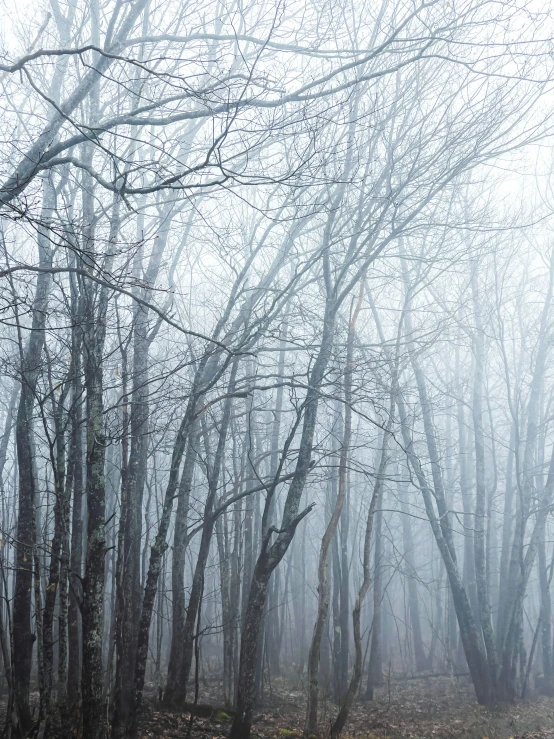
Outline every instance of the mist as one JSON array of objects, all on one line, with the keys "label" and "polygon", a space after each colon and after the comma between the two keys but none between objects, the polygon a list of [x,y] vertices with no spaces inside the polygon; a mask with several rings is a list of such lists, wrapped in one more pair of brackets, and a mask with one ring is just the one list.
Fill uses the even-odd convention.
[{"label": "mist", "polygon": [[551,581],[554,573],[554,220],[552,7],[541,2],[265,0],[39,0],[0,6],[0,74],[0,730],[7,739],[183,737],[367,737],[550,737],[554,731],[554,655]]}]

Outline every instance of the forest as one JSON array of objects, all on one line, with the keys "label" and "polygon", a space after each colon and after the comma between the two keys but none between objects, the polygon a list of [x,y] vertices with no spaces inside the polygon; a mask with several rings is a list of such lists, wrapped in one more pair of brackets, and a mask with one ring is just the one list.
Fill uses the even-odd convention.
[{"label": "forest", "polygon": [[552,588],[554,565],[554,7],[540,0],[1,0],[0,25],[0,735],[8,739],[136,739],[158,735],[185,739],[398,738],[554,738],[554,662]]}]

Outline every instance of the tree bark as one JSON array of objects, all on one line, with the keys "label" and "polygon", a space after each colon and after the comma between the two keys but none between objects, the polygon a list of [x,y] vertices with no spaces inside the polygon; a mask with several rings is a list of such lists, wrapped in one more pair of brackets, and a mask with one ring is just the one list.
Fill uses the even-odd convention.
[{"label": "tree bark", "polygon": [[388,459],[388,444],[393,421],[394,403],[397,383],[395,368],[391,384],[391,400],[388,420],[383,433],[381,455],[366,521],[363,556],[363,578],[356,599],[352,614],[353,632],[355,652],[353,671],[344,699],[338,714],[331,728],[331,738],[337,739],[343,731],[352,705],[358,691],[362,675],[362,663],[363,659],[361,625],[361,610],[371,581],[370,564],[371,541],[374,519],[375,509],[382,497],[382,492]]},{"label": "tree bark", "polygon": [[81,669],[82,661],[81,638],[81,616],[80,603],[82,592],[83,538],[83,449],[82,404],[81,357],[82,341],[78,327],[72,341],[72,352],[76,358],[72,396],[71,433],[69,471],[71,476],[72,494],[70,571],[70,581],[68,611],[68,657],[67,680],[67,699],[69,707],[79,705],[81,693]]},{"label": "tree bark", "polygon": [[[519,496],[508,573],[505,606],[506,615],[503,621],[503,633],[499,634],[498,640],[501,645],[499,688],[501,697],[506,700],[514,700],[519,692],[516,683],[518,659],[523,632],[523,604],[528,580],[536,555],[539,533],[543,524],[544,513],[542,509],[537,515],[530,542],[525,552],[525,535],[535,477],[534,462],[538,432],[538,420],[547,358],[550,346],[548,327],[554,287],[554,256],[551,256],[548,290],[541,314],[537,351],[531,384],[527,409],[527,424],[521,472],[518,488]],[[543,498],[545,503],[550,494],[550,470]]]},{"label": "tree bark", "polygon": [[305,729],[306,734],[317,734],[318,726],[319,676],[321,645],[324,629],[327,622],[329,606],[328,579],[327,574],[330,543],[336,534],[347,493],[348,477],[348,461],[352,432],[352,389],[353,353],[356,323],[360,311],[363,295],[363,282],[356,304],[352,306],[348,329],[344,381],[344,429],[339,461],[339,479],[338,492],[333,509],[322,539],[318,564],[318,609],[308,659],[308,698]]},{"label": "tree bark", "polygon": [[[435,491],[434,496],[428,485],[422,468],[413,450],[413,445],[408,426],[408,421],[403,401],[399,395],[397,402],[402,428],[402,435],[409,463],[416,477],[433,533],[446,568],[449,579],[463,647],[478,701],[483,704],[489,703],[490,698],[487,678],[488,666],[482,650],[469,600],[458,569],[448,514],[444,507],[444,499]],[[434,512],[433,497],[437,500],[439,516]],[[424,393],[424,403],[427,398]]]},{"label": "tree bark", "polygon": [[[33,571],[35,540],[36,471],[33,450],[33,411],[35,390],[41,369],[41,357],[44,346],[48,299],[51,282],[51,274],[39,272],[32,310],[32,322],[30,336],[21,358],[21,389],[16,424],[16,441],[18,462],[19,490],[17,536],[15,559],[15,581],[13,601],[14,689],[16,712],[20,725],[14,728],[15,732],[25,736],[33,724],[29,705],[29,697],[33,644],[35,640],[31,625],[31,603],[33,587]],[[41,221],[44,225],[39,228],[38,237],[39,267],[51,268],[52,254],[47,224],[55,206],[55,195],[49,176],[43,176],[43,200]]]},{"label": "tree bark", "polygon": [[[86,473],[87,533],[82,605],[82,711],[84,739],[104,739],[106,732],[105,719],[106,715],[103,682],[103,606],[106,544],[105,539],[105,509],[106,505],[105,460],[106,438],[104,427],[103,368],[103,355],[106,331],[106,318],[109,295],[108,288],[95,289],[93,281],[84,280],[83,287],[83,312],[85,323],[83,334],[84,382],[86,393]],[[86,199],[83,211],[85,240],[83,251],[90,269],[94,266],[94,203],[92,185],[89,179],[84,194]],[[115,245],[119,230],[119,197],[115,195],[108,244]],[[110,263],[110,256],[105,267],[109,270]]]},{"label": "tree bark", "polygon": [[[142,597],[141,564],[142,514],[144,490],[147,476],[149,433],[149,348],[156,330],[150,327],[150,312],[143,303],[135,301],[133,305],[133,344],[131,410],[129,419],[130,433],[130,450],[126,473],[122,480],[123,485],[119,540],[118,589],[116,621],[118,627],[113,730],[114,737],[122,737],[133,703],[133,680],[136,657],[137,631]],[[150,299],[159,271],[168,236],[172,213],[166,211],[163,218],[163,228],[155,240],[147,269],[143,270],[143,251],[142,244],[137,250],[134,262],[134,276],[141,286],[134,289],[135,294],[142,302]],[[137,242],[141,241],[144,229],[143,218],[140,214],[137,225]]]},{"label": "tree bark", "polygon": [[427,668],[427,660],[422,635],[419,600],[417,589],[417,567],[415,561],[413,536],[410,513],[407,503],[407,496],[406,483],[401,483],[399,492],[405,557],[407,568],[407,576],[410,620],[413,641],[415,665],[416,672],[424,672]]},{"label": "tree bark", "polygon": [[193,480],[197,454],[193,432],[188,444],[179,488],[174,531],[172,571],[172,631],[166,687],[163,700],[165,706],[175,706],[179,696],[185,693],[184,686],[179,685],[180,670],[183,659],[185,618],[186,614],[184,579],[185,569],[185,560],[188,543],[187,532],[187,526],[189,503]]},{"label": "tree bark", "polygon": [[497,660],[495,639],[492,625],[489,581],[487,563],[487,498],[485,472],[485,443],[483,427],[483,378],[485,357],[484,332],[476,270],[479,264],[474,264],[471,282],[476,326],[474,341],[474,373],[472,410],[474,431],[476,496],[474,531],[474,558],[480,621],[488,660],[491,698],[495,698],[498,665]]},{"label": "tree bark", "polygon": [[374,526],[375,532],[374,555],[373,602],[373,614],[370,653],[368,667],[368,679],[366,691],[366,700],[373,700],[374,687],[383,684],[382,628],[382,611],[383,589],[382,564],[383,549],[382,544],[382,522],[383,486],[379,485],[375,505]]},{"label": "tree bark", "polygon": [[[310,468],[320,389],[330,357],[334,336],[337,307],[328,299],[326,307],[320,348],[309,379],[309,385],[303,405],[304,416],[301,440],[294,475],[290,485],[285,503],[281,525],[276,541],[270,546],[272,528],[264,526],[262,546],[254,569],[241,643],[237,707],[230,734],[230,739],[250,739],[255,692],[255,669],[259,635],[267,594],[267,587],[270,576],[285,554],[293,538],[298,523],[310,511],[311,507],[298,514],[302,494]],[[272,495],[267,495],[263,519],[265,524]]]},{"label": "tree bark", "polygon": [[208,481],[208,493],[204,508],[203,523],[199,551],[194,573],[184,626],[183,641],[183,658],[180,665],[179,686],[185,693],[176,697],[184,702],[186,698],[186,687],[189,678],[194,652],[194,640],[197,620],[204,589],[204,583],[205,569],[208,558],[215,521],[213,513],[220,475],[223,469],[225,448],[232,409],[232,396],[239,362],[235,360],[232,365],[228,388],[228,397],[225,403],[219,434],[218,443]]}]

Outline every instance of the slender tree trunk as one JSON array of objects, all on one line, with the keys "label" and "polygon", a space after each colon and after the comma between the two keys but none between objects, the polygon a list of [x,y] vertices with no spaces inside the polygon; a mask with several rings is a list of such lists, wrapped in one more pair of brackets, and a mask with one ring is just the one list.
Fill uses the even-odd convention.
[{"label": "slender tree trunk", "polygon": [[[469,599],[458,570],[456,552],[442,477],[439,452],[436,439],[434,423],[424,375],[419,365],[412,339],[410,339],[408,347],[417,387],[423,421],[425,439],[431,467],[433,486],[433,493],[429,487],[419,461],[414,453],[412,440],[408,429],[406,412],[402,398],[398,394],[397,403],[401,420],[403,438],[409,461],[417,480],[435,539],[447,570],[460,630],[460,634],[466,658],[478,701],[483,704],[490,702],[491,698],[490,686],[488,678],[488,663],[482,649]],[[405,322],[407,333],[411,337],[412,333],[410,298],[409,292],[406,296]],[[403,258],[401,263],[404,281],[407,287],[410,283],[406,262]]]},{"label": "slender tree trunk", "polygon": [[61,555],[60,566],[59,610],[58,625],[58,684],[57,695],[58,705],[61,713],[62,721],[66,721],[67,695],[67,683],[68,631],[67,627],[68,621],[68,586],[70,551],[70,500],[71,488],[66,486],[63,514]]},{"label": "slender tree trunk", "polygon": [[362,663],[363,659],[361,625],[361,610],[371,582],[370,564],[371,541],[374,519],[375,509],[382,497],[382,492],[388,459],[388,444],[393,421],[394,401],[397,385],[395,369],[391,385],[391,401],[387,423],[383,433],[381,455],[366,521],[363,555],[363,578],[356,599],[352,614],[353,632],[355,655],[352,675],[342,704],[338,714],[331,728],[331,737],[338,738],[344,729],[352,704],[357,694],[362,676]]},{"label": "slender tree trunk", "polygon": [[376,509],[374,517],[375,538],[374,549],[373,607],[373,615],[370,654],[368,666],[368,679],[366,691],[366,700],[373,700],[374,687],[383,684],[382,625],[382,611],[383,589],[382,564],[383,551],[382,540],[382,522],[383,486],[380,484],[375,504]]},{"label": "slender tree trunk", "polygon": [[[348,683],[350,642],[350,627],[349,568],[348,545],[350,537],[350,521],[349,500],[342,509],[339,534],[340,575],[339,604],[340,650],[338,669],[341,698],[345,687]],[[348,498],[348,490],[345,494]]]},{"label": "slender tree trunk", "polygon": [[[281,672],[280,663],[281,640],[280,617],[280,569],[276,568],[271,576],[266,619],[266,651],[269,668],[275,676],[279,676]],[[277,390],[271,430],[271,450],[270,475],[273,479],[278,472],[279,462],[279,450],[284,388],[281,384]],[[285,377],[286,342],[288,331],[288,314],[287,312],[281,331],[281,340],[278,367],[278,377]],[[272,500],[267,519],[273,518],[275,511],[275,501]]]},{"label": "slender tree trunk", "polygon": [[325,314],[321,342],[317,358],[311,371],[309,385],[303,405],[304,416],[302,432],[294,475],[289,488],[280,529],[275,542],[270,545],[270,540],[273,529],[267,524],[267,515],[272,496],[267,496],[263,519],[263,539],[260,553],[255,566],[249,596],[241,642],[237,711],[231,728],[230,739],[250,739],[255,692],[255,669],[259,635],[267,594],[267,587],[270,576],[285,554],[293,538],[298,523],[310,511],[311,507],[298,514],[301,497],[310,468],[320,389],[330,357],[334,336],[336,306],[328,300]]},{"label": "slender tree trunk", "polygon": [[72,508],[71,531],[70,575],[68,614],[68,657],[67,680],[67,698],[69,707],[74,706],[80,702],[81,689],[81,666],[82,662],[81,643],[81,619],[80,602],[82,594],[81,582],[83,555],[83,520],[82,516],[83,500],[83,459],[82,398],[81,365],[80,356],[82,343],[74,330],[72,350],[76,357],[76,368],[73,382],[71,424],[71,439],[69,468],[72,479]]},{"label": "slender tree trunk", "polygon": [[[475,565],[474,530],[473,501],[472,497],[468,462],[469,452],[467,447],[466,422],[463,402],[463,398],[459,398],[457,404],[458,439],[459,457],[460,483],[463,510],[464,514],[463,519],[464,523],[463,538],[463,577],[474,616],[477,621],[479,615]],[[458,367],[457,374],[459,378],[459,354],[456,350],[456,360]]]},{"label": "slender tree trunk", "polygon": [[509,570],[510,553],[512,544],[514,483],[513,476],[514,459],[515,455],[514,450],[516,442],[516,421],[512,420],[510,435],[510,441],[506,465],[506,482],[504,500],[502,535],[502,542],[499,575],[500,587],[496,627],[497,641],[497,649],[501,649],[503,636],[505,629],[506,601],[506,586]]},{"label": "slender tree trunk", "polygon": [[[538,512],[529,544],[525,552],[525,534],[531,502],[531,496],[535,478],[534,462],[535,458],[540,408],[547,358],[550,347],[549,332],[550,311],[554,288],[554,253],[551,258],[548,290],[541,316],[537,352],[527,407],[527,425],[521,473],[521,480],[518,490],[519,494],[507,582],[507,588],[505,606],[506,615],[503,624],[503,633],[499,635],[499,641],[502,645],[499,687],[501,698],[513,701],[519,692],[516,683],[518,658],[523,636],[523,604],[529,576],[533,565],[541,530],[545,522],[543,510]],[[543,498],[549,500],[551,493],[550,470]]]},{"label": "slender tree trunk", "polygon": [[231,708],[233,704],[232,682],[231,678],[232,672],[232,636],[231,575],[230,571],[231,561],[229,547],[229,537],[226,517],[219,517],[216,523],[216,536],[218,549],[221,601],[221,612],[223,645],[223,684],[224,706]]},{"label": "slender tree trunk", "polygon": [[[51,703],[52,693],[54,662],[54,651],[55,635],[53,630],[54,622],[54,614],[61,576],[60,567],[63,551],[66,528],[69,517],[69,503],[67,499],[66,478],[66,456],[63,406],[69,385],[62,392],[59,401],[54,398],[54,425],[56,438],[51,461],[54,473],[55,491],[54,514],[54,529],[51,544],[48,583],[45,592],[42,629],[43,641],[43,675],[44,683],[40,702],[39,721],[45,725],[52,709]],[[42,725],[39,729],[39,734],[43,735],[46,727]]]},{"label": "slender tree trunk", "polygon": [[[223,471],[225,448],[230,420],[232,405],[232,398],[228,397],[225,403],[219,434],[218,444],[208,482],[208,493],[204,509],[204,519],[198,555],[185,620],[183,638],[183,657],[180,667],[179,686],[185,690],[185,694],[177,697],[184,702],[186,695],[186,685],[189,678],[194,652],[194,641],[199,609],[203,595],[205,571],[208,558],[215,521],[213,512],[220,475]],[[229,381],[228,393],[231,397],[234,388],[238,362],[234,361]]]},{"label": "slender tree trunk", "polygon": [[485,357],[484,352],[484,333],[479,296],[476,270],[478,264],[475,264],[472,276],[472,288],[476,328],[476,334],[474,340],[474,359],[475,363],[472,407],[475,448],[475,464],[476,498],[474,533],[474,557],[480,621],[488,660],[489,670],[490,693],[493,701],[496,693],[497,661],[495,638],[492,625],[489,581],[487,565],[487,499],[485,469],[485,444],[483,426],[483,378]]},{"label": "slender tree trunk", "polygon": [[[332,608],[332,636],[333,634],[332,647],[333,683],[333,695],[335,702],[339,703],[341,698],[342,687],[340,683],[340,676],[339,667],[341,651],[340,605],[340,593],[341,573],[339,553],[338,537],[334,537],[332,544],[332,583],[333,587]],[[337,480],[334,474],[331,480],[331,486],[333,497],[336,498]]]},{"label": "slender tree trunk", "polygon": [[[116,621],[118,625],[115,686],[114,737],[122,737],[133,703],[133,681],[136,658],[137,632],[142,596],[141,567],[142,516],[144,491],[147,475],[149,432],[149,349],[154,334],[149,321],[149,311],[144,304],[135,300],[133,307],[133,352],[130,427],[130,450],[126,474],[123,479],[122,506],[120,525],[122,529],[119,539],[121,550],[118,554],[120,558],[118,585],[122,592],[118,595]],[[143,270],[143,250],[141,245],[137,251],[134,262],[134,277],[143,286],[135,288],[135,295],[142,301],[149,301],[158,274],[167,239],[170,214],[165,212],[162,231],[156,239],[147,269]],[[142,242],[144,229],[144,217],[140,214],[137,225],[137,241]]]},{"label": "slender tree trunk", "polygon": [[416,672],[423,672],[427,667],[427,660],[423,643],[419,603],[419,598],[417,590],[417,569],[415,561],[414,545],[410,513],[407,503],[407,492],[405,483],[401,483],[399,493],[401,508],[401,514],[405,557],[406,562],[409,603],[409,610],[414,650],[415,666]]},{"label": "slender tree trunk", "polygon": [[125,731],[127,735],[133,737],[136,733],[136,724],[141,705],[146,669],[150,629],[155,598],[158,588],[158,581],[162,565],[163,555],[167,547],[167,536],[173,505],[173,501],[178,489],[180,465],[194,421],[196,398],[195,394],[191,394],[188,405],[179,428],[173,449],[168,483],[166,489],[157,533],[151,548],[150,556],[137,639],[137,649],[134,679],[133,707],[130,713]]},{"label": "slender tree trunk", "polygon": [[167,545],[167,536],[174,500],[178,487],[181,461],[196,421],[197,405],[201,392],[200,387],[204,381],[208,384],[215,375],[219,354],[206,352],[199,364],[187,406],[177,434],[173,449],[169,477],[156,536],[152,544],[138,630],[133,693],[133,704],[125,730],[127,736],[135,737],[137,729],[137,720],[141,708],[147,661],[150,629],[154,605],[163,558]]},{"label": "slender tree trunk", "polygon": [[197,453],[194,435],[192,433],[187,448],[179,489],[174,531],[173,556],[171,576],[172,582],[172,631],[166,687],[164,695],[164,706],[176,706],[176,701],[184,692],[185,686],[180,685],[180,669],[183,659],[185,618],[186,612],[184,579],[185,569],[185,560],[188,543],[187,532],[187,527],[190,493],[192,488]]},{"label": "slender tree trunk", "polygon": [[541,623],[540,630],[542,653],[542,658],[543,674],[548,681],[552,681],[552,646],[551,623],[552,608],[551,604],[550,583],[551,575],[548,571],[546,560],[546,548],[544,532],[538,545],[538,571],[541,597],[540,614]]},{"label": "slender tree trunk", "polygon": [[348,477],[348,460],[352,431],[352,412],[351,408],[352,394],[353,352],[356,324],[363,296],[363,284],[362,282],[356,305],[352,307],[348,330],[344,382],[344,430],[339,462],[339,477],[338,494],[321,543],[318,566],[318,608],[308,660],[308,697],[305,734],[317,734],[318,726],[319,677],[319,668],[322,639],[328,616],[329,598],[327,576],[330,541],[335,537],[347,493]]},{"label": "slender tree trunk", "polygon": [[[419,461],[413,451],[413,446],[408,426],[406,411],[400,396],[397,400],[402,427],[402,435],[409,462],[416,477],[435,539],[447,570],[464,651],[477,697],[480,703],[485,704],[489,702],[489,687],[486,677],[488,669],[486,659],[482,650],[468,596],[458,569],[448,514],[443,505],[444,499],[435,491],[434,496],[428,485]],[[434,512],[433,497],[437,502],[439,516]]]}]

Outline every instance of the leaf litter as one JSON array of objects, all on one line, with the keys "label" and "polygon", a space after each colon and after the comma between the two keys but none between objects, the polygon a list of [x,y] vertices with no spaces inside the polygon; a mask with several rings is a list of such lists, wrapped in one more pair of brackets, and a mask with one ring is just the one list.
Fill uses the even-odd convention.
[{"label": "leaf litter", "polygon": [[[444,676],[390,681],[375,689],[374,701],[358,701],[352,706],[348,723],[341,739],[554,739],[554,697],[537,696],[511,704],[504,703],[491,706],[480,706],[476,701],[472,686],[467,678]],[[293,739],[303,736],[305,704],[305,687],[301,682],[292,688],[279,681],[273,681],[271,692],[264,695],[264,702],[255,711],[252,735],[254,739]],[[161,736],[176,739],[184,739],[189,731],[190,713],[163,710],[152,700],[146,704],[141,718],[139,736],[143,738]],[[217,739],[228,736],[231,718],[227,710],[218,704],[218,693],[214,686],[202,696],[202,702],[214,703],[214,712],[211,718],[195,718],[190,735],[192,739]],[[331,723],[339,708],[330,699],[322,699],[320,709],[320,730],[318,739],[329,737]]]}]

